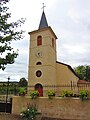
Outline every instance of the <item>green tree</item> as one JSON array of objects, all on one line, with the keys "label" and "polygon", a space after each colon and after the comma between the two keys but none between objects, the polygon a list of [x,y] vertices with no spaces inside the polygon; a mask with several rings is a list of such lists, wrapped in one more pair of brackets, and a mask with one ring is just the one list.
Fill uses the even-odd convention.
[{"label": "green tree", "polygon": [[21,30],[17,30],[17,28],[21,26],[21,23],[22,25],[25,21],[25,19],[21,18],[22,19],[15,21],[17,22],[8,22],[11,20],[9,20],[11,17],[11,13],[8,13],[8,9],[9,9],[6,4],[10,1],[8,0],[0,0],[0,69],[4,70],[5,69],[7,64],[13,64],[15,61],[15,57],[16,59],[18,55],[17,51],[14,50],[14,48],[12,48],[11,43],[13,41],[19,40],[23,38],[22,33],[24,32]]},{"label": "green tree", "polygon": [[18,84],[19,87],[27,87],[28,82],[27,81],[25,78],[21,78]]},{"label": "green tree", "polygon": [[90,65],[82,65],[80,66],[74,68],[74,69],[76,73],[77,73],[80,78],[80,79],[90,81]]}]

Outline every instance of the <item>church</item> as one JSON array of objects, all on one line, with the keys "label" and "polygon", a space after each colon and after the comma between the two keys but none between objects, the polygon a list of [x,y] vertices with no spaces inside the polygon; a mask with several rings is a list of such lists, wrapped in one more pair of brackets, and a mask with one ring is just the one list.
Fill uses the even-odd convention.
[{"label": "church", "polygon": [[45,96],[45,91],[54,87],[60,86],[64,85],[77,84],[79,78],[70,65],[65,64],[58,61],[57,60],[56,43],[57,37],[53,30],[52,29],[48,24],[44,10],[43,10],[39,26],[40,27],[36,30],[29,32],[30,38],[29,58],[28,75],[28,84],[29,88],[28,91],[37,90],[39,91],[39,96]]}]

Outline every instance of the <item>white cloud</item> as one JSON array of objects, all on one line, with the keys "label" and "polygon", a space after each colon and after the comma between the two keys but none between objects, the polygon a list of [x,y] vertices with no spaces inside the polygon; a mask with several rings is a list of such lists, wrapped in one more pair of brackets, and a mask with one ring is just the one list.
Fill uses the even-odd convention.
[{"label": "white cloud", "polygon": [[46,6],[45,11],[48,23],[52,28],[56,34],[58,38],[57,43],[57,57],[58,61],[64,62],[71,65],[71,66],[75,66],[83,64],[90,64],[90,56],[89,58],[90,52],[90,6],[90,0],[44,0],[11,0],[9,4],[10,8],[10,10],[9,10],[12,14],[12,18],[11,16],[12,22],[14,19],[14,21],[21,18],[22,17],[27,19],[25,23],[22,27],[26,32],[25,33],[25,37],[23,40],[17,41],[14,42],[13,45],[15,49],[19,49],[19,55],[17,59],[16,60],[15,64],[11,65],[8,65],[5,71],[6,72],[0,72],[1,76],[0,80],[5,79],[10,75],[12,79],[19,79],[20,77],[24,77],[28,78],[28,68],[29,42],[29,37],[28,32],[38,29],[39,24],[41,16],[42,11],[41,6],[42,8],[42,3],[44,2]]}]

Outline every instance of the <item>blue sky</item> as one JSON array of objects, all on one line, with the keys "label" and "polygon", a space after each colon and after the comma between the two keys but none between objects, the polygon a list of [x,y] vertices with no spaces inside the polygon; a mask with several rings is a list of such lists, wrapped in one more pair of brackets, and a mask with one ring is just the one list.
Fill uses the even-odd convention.
[{"label": "blue sky", "polygon": [[38,28],[41,17],[42,11],[42,3],[45,3],[46,7],[45,8],[45,12],[46,16],[49,26],[51,26],[53,30],[56,34],[58,38],[57,41],[57,60],[63,62],[72,66],[73,67],[80,65],[90,65],[90,56],[89,58],[90,52],[90,0],[43,0],[10,0],[9,4],[8,5],[10,9],[9,10],[10,14],[11,12],[11,21],[15,21],[21,18],[25,18],[27,19],[25,23],[21,28],[21,29],[25,30],[24,37],[25,35],[24,39],[13,43],[13,47],[16,49],[19,49],[19,55],[14,64],[10,65],[9,64],[5,70],[5,71],[0,70],[0,81],[6,81],[8,76],[10,76],[12,82],[13,80],[18,81],[21,79],[19,78],[26,77],[24,78],[28,79],[28,72],[29,46],[30,42],[28,32],[35,30],[39,29]]}]

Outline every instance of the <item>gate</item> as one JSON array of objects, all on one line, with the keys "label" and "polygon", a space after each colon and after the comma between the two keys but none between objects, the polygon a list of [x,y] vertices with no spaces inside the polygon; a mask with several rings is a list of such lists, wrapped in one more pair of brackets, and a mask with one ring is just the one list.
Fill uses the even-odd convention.
[{"label": "gate", "polygon": [[12,98],[11,98],[7,101],[0,101],[0,112],[2,112],[11,113],[12,111]]}]

